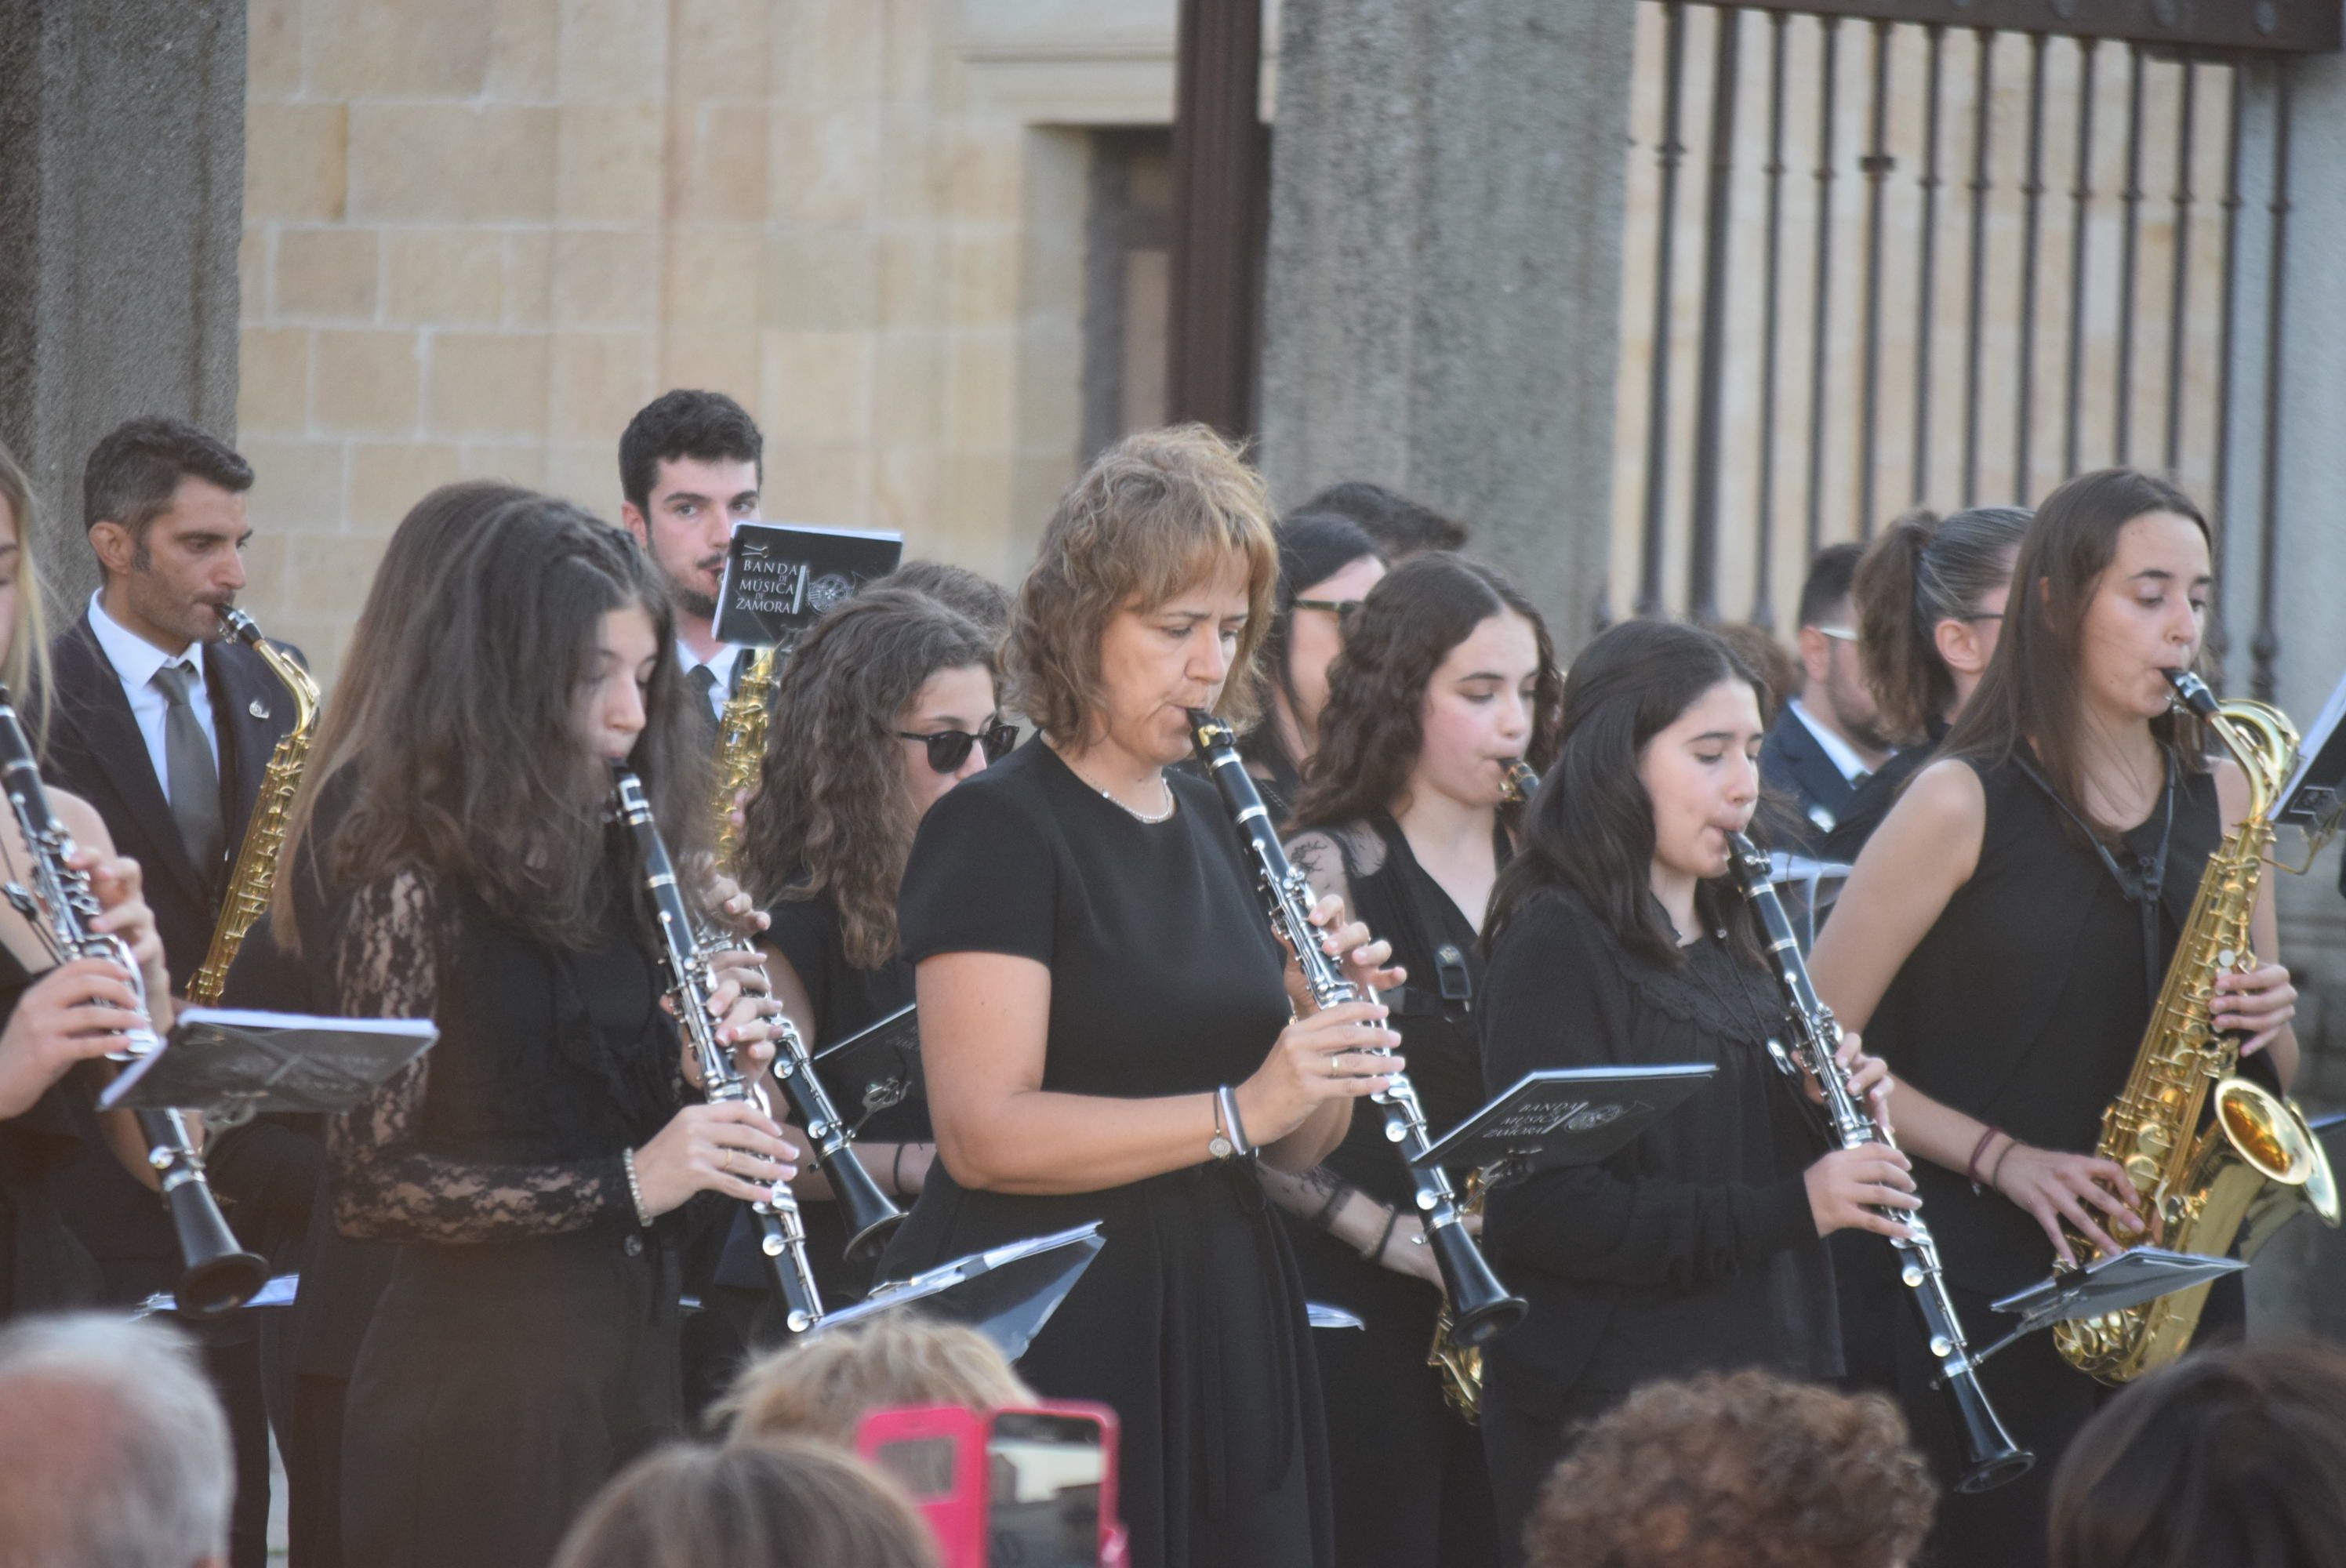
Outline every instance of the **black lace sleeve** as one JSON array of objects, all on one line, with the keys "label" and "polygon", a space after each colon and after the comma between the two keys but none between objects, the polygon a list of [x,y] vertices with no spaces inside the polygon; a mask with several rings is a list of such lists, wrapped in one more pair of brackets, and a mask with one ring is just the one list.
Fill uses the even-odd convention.
[{"label": "black lace sleeve", "polygon": [[[574,1231],[600,1223],[635,1225],[635,1212],[621,1158],[613,1156],[554,1165],[500,1165],[460,1158],[434,1146],[423,1132],[423,1113],[433,1057],[431,1052],[377,1088],[358,1108],[329,1124],[335,1222],[342,1235],[364,1239],[471,1243]],[[443,954],[429,888],[419,877],[406,874],[369,884],[352,897],[331,952],[334,993],[346,1016],[418,1018],[435,1015]],[[452,1044],[444,1033],[435,1052]]]}]

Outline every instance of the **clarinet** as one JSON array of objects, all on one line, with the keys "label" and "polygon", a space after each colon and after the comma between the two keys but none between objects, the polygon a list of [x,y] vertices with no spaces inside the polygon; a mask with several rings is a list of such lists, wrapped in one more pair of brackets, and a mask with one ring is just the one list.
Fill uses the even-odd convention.
[{"label": "clarinet", "polygon": [[[9,883],[5,896],[35,925],[59,962],[91,957],[111,960],[128,972],[138,1023],[109,1059],[120,1063],[145,1058],[163,1048],[153,1028],[139,965],[122,939],[91,929],[99,910],[86,872],[69,864],[78,847],[51,811],[31,748],[9,694],[0,686],[0,780],[29,852],[32,887]],[[175,1292],[179,1311],[192,1318],[209,1318],[244,1305],[267,1280],[265,1260],[243,1249],[230,1231],[209,1184],[204,1164],[178,1109],[138,1109],[133,1113],[175,1232],[183,1267]]]},{"label": "clarinet", "polygon": [[[1895,1149],[1895,1143],[1861,1105],[1835,1055],[1842,1032],[1813,987],[1773,883],[1770,856],[1742,834],[1732,834],[1729,842],[1738,885],[1761,926],[1788,1004],[1796,1038],[1790,1054],[1770,1043],[1780,1067],[1795,1075],[1804,1068],[1822,1090],[1831,1136],[1843,1150],[1876,1145]],[[1960,1427],[1965,1457],[1959,1492],[1983,1492],[2016,1479],[2034,1466],[2035,1454],[2019,1447],[2003,1426],[1980,1383],[1960,1319],[1947,1290],[1938,1249],[1919,1212],[1883,1208],[1880,1212],[1906,1225],[1912,1235],[1890,1240],[1901,1255],[1901,1281],[1912,1291],[1929,1337],[1928,1342]]]},{"label": "clarinet", "polygon": [[796,1025],[785,1015],[778,1020],[779,1036],[773,1071],[808,1136],[814,1160],[831,1185],[849,1234],[844,1255],[852,1261],[876,1257],[890,1233],[905,1217],[903,1210],[882,1192],[852,1147],[853,1137],[815,1072],[811,1053]]},{"label": "clarinet", "polygon": [[[1525,1316],[1527,1303],[1505,1291],[1462,1221],[1461,1207],[1447,1175],[1438,1165],[1414,1163],[1432,1144],[1417,1094],[1405,1074],[1395,1073],[1388,1089],[1371,1096],[1383,1114],[1385,1136],[1403,1160],[1449,1303],[1452,1339],[1461,1346],[1477,1346]],[[1321,950],[1320,934],[1309,918],[1314,903],[1308,881],[1290,863],[1257,789],[1237,752],[1235,732],[1208,711],[1189,710],[1192,738],[1257,868],[1260,889],[1274,930],[1292,952],[1316,1005],[1322,1009],[1360,999],[1359,993]]]},{"label": "clarinet", "polygon": [[[660,942],[659,954],[678,1023],[691,1050],[705,1099],[716,1104],[746,1102],[769,1111],[763,1090],[740,1075],[729,1051],[718,1041],[708,1003],[716,988],[711,965],[639,779],[625,768],[614,768],[615,813],[632,834],[642,860],[648,895]],[[822,1321],[824,1310],[808,1257],[803,1221],[797,1203],[785,1185],[774,1184],[765,1198],[749,1203],[775,1288],[785,1306],[785,1321],[791,1334],[802,1333]]]}]

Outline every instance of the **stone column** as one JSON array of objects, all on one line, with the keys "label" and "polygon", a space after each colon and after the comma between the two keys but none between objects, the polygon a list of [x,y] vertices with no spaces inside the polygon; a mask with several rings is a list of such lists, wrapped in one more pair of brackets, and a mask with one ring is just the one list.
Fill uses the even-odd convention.
[{"label": "stone column", "polygon": [[1283,506],[1340,478],[1380,481],[1469,522],[1476,553],[1512,574],[1549,616],[1559,647],[1576,648],[1593,627],[1607,555],[1627,112],[1636,18],[1629,4],[1555,5],[1552,0],[1288,0],[1284,5],[1273,161],[1265,337],[1262,460]]},{"label": "stone column", "polygon": [[61,608],[86,596],[97,575],[81,534],[79,478],[87,450],[120,420],[148,412],[187,417],[223,438],[234,437],[246,52],[246,0],[13,0],[0,6],[0,435],[29,469],[45,517],[40,560]]}]

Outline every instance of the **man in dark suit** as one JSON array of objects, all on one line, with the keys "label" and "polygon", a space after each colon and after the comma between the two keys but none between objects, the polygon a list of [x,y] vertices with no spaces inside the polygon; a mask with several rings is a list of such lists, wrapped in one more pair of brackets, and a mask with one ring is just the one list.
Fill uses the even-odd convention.
[{"label": "man in dark suit", "polygon": [[[175,985],[183,986],[205,959],[225,882],[252,813],[270,756],[293,723],[293,704],[263,660],[241,644],[221,641],[221,613],[244,586],[245,503],[253,471],[234,451],[184,421],[141,417],[118,427],[94,448],[84,472],[85,525],[103,578],[81,616],[53,643],[46,774],[89,801],[105,820],[119,850],[139,861]],[[292,1262],[322,1164],[317,1143],[265,1119],[215,1138],[207,1155],[214,1187],[245,1241],[283,1266]],[[179,1270],[175,1241],[159,1202],[104,1157],[86,1157],[58,1177],[58,1201],[106,1273],[109,1295],[125,1301],[170,1288]],[[231,1558],[237,1568],[264,1562],[270,1472],[258,1337],[254,1313],[206,1330],[206,1359],[230,1414],[240,1478]]]},{"label": "man in dark suit", "polygon": [[718,740],[718,718],[747,664],[739,647],[719,641],[714,627],[718,595],[734,524],[760,515],[762,435],[754,421],[735,400],[719,392],[673,389],[642,409],[626,428],[619,443],[622,523],[647,551],[673,596],[681,672],[707,710],[706,739],[713,751]]},{"label": "man in dark suit", "polygon": [[1813,562],[1800,599],[1799,653],[1805,677],[1801,692],[1786,702],[1764,740],[1760,765],[1764,785],[1792,799],[1806,831],[1800,848],[1811,848],[1829,832],[1860,784],[1888,759],[1891,749],[1878,734],[1875,701],[1863,678],[1853,621],[1851,590],[1862,546],[1850,543],[1821,550]]}]

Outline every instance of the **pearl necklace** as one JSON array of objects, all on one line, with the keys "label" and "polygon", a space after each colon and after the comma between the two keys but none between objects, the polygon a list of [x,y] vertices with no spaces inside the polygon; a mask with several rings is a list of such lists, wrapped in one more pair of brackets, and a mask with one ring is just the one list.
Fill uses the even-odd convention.
[{"label": "pearl necklace", "polygon": [[[1160,824],[1169,820],[1176,810],[1176,801],[1168,784],[1160,772],[1158,779],[1165,799],[1164,809],[1154,816],[1133,807],[1107,789],[1097,786],[1079,773],[1076,773],[1077,779],[1136,820],[1146,825]],[[1068,771],[1075,772],[1071,765]]]}]

